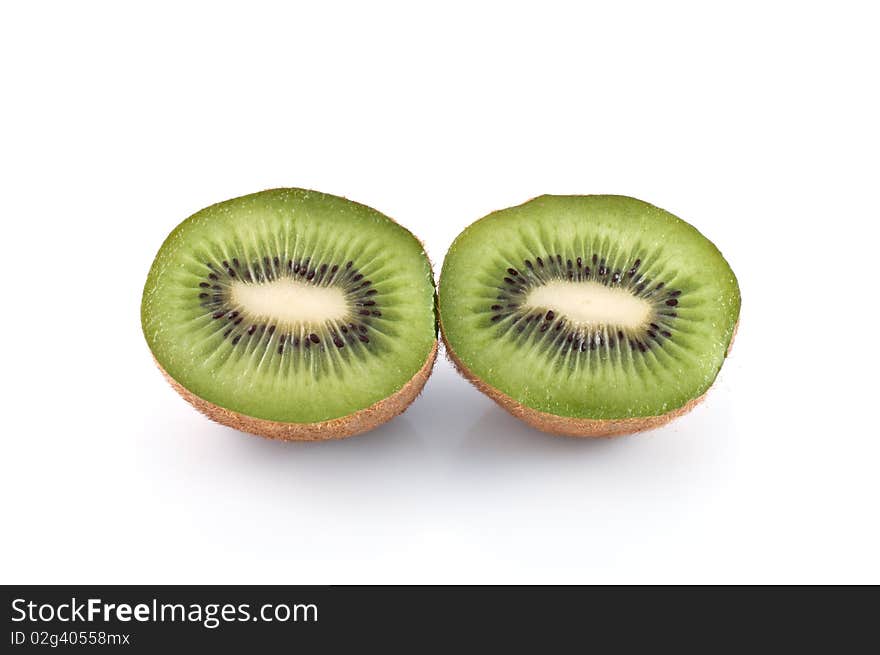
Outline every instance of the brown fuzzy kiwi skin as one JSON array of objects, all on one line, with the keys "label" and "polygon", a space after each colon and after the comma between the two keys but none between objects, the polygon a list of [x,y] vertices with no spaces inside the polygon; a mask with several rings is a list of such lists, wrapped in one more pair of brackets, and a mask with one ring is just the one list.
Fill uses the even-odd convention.
[{"label": "brown fuzzy kiwi skin", "polygon": [[421,369],[400,389],[390,396],[362,410],[346,416],[315,423],[296,423],[278,422],[245,415],[216,405],[192,393],[170,376],[157,361],[156,364],[170,385],[190,404],[213,421],[240,431],[272,439],[287,441],[321,441],[346,438],[367,432],[401,414],[419,395],[431,373],[436,359],[438,344],[435,340],[431,351]]},{"label": "brown fuzzy kiwi skin", "polygon": [[[532,427],[547,433],[561,436],[591,438],[614,437],[656,429],[689,412],[703,400],[708,392],[687,402],[684,406],[658,416],[624,418],[620,419],[588,419],[559,416],[530,408],[483,381],[473,374],[456,355],[445,335],[441,319],[440,328],[447,356],[460,373],[479,390],[492,399],[505,410]],[[729,356],[738,327],[737,321],[727,352]]]}]

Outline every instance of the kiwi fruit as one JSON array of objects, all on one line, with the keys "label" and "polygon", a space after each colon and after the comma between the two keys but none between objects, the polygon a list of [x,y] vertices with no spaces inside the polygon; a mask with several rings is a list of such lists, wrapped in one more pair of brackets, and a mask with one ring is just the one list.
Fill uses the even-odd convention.
[{"label": "kiwi fruit", "polygon": [[209,207],[184,220],[166,239],[154,260],[144,288],[141,313],[143,332],[156,362],[173,387],[195,407],[217,422],[254,434],[288,440],[317,440],[347,437],[374,428],[402,412],[420,392],[431,371],[438,347],[434,281],[430,263],[420,242],[410,232],[376,210],[340,197],[301,189],[275,189],[229,200]]},{"label": "kiwi fruit", "polygon": [[692,409],[712,385],[729,350],[738,321],[741,301],[737,278],[715,245],[688,223],[646,202],[623,196],[595,195],[591,196],[542,196],[518,206],[494,212],[468,227],[456,238],[444,261],[439,284],[439,314],[446,351],[462,374],[509,412],[542,431],[571,436],[612,436],[656,428]]}]

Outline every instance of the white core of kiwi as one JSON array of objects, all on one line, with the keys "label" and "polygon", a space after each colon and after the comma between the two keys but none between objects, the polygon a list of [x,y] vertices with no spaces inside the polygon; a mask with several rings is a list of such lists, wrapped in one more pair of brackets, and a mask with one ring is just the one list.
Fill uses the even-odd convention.
[{"label": "white core of kiwi", "polygon": [[575,325],[586,326],[612,325],[636,330],[649,322],[652,312],[651,304],[621,288],[609,287],[593,281],[577,281],[553,280],[533,289],[527,296],[524,303],[526,308],[545,309],[553,310]]},{"label": "white core of kiwi", "polygon": [[283,278],[272,281],[259,283],[232,282],[230,296],[233,304],[241,307],[250,315],[256,317],[271,317],[275,322],[292,325],[313,324],[321,324],[327,321],[340,321],[346,318],[349,309],[343,290],[334,286],[323,287],[289,278]]}]

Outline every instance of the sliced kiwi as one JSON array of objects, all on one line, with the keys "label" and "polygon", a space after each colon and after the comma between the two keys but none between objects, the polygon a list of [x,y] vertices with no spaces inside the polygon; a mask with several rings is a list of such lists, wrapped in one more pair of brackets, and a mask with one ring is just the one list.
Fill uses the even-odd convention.
[{"label": "sliced kiwi", "polygon": [[316,439],[344,437],[371,429],[403,411],[418,394],[429,375],[437,349],[432,269],[421,244],[411,233],[377,211],[339,197],[300,189],[279,189],[249,195],[213,205],[184,220],[167,238],[153,263],[143,292],[142,327],[154,358],[176,390],[199,409],[217,421],[248,432],[285,439]]},{"label": "sliced kiwi", "polygon": [[455,240],[443,264],[439,292],[441,326],[448,353],[464,375],[513,414],[544,431],[579,436],[607,436],[654,428],[693,408],[714,381],[728,352],[739,317],[740,297],[737,279],[717,248],[694,228],[668,212],[631,197],[598,196],[542,196],[519,206],[495,212],[471,225]]}]

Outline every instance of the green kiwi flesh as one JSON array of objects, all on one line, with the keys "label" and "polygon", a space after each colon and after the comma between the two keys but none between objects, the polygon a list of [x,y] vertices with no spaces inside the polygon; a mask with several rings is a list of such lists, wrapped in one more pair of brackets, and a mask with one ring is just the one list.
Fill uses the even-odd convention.
[{"label": "green kiwi flesh", "polygon": [[[168,236],[155,259],[144,287],[141,316],[144,335],[157,363],[183,396],[214,419],[254,432],[288,438],[330,438],[356,433],[400,412],[417,394],[428,375],[436,347],[435,292],[431,267],[420,242],[407,230],[375,210],[343,198],[301,189],[276,189],[225,201],[207,208],[186,219]],[[371,420],[341,420],[363,411]],[[324,426],[322,431],[297,430],[297,426]],[[393,411],[383,412],[383,403],[391,398]]]},{"label": "green kiwi flesh", "polygon": [[692,226],[654,205],[626,196],[542,196],[519,206],[495,212],[471,225],[455,240],[444,261],[438,292],[441,326],[449,354],[467,377],[511,412],[538,427],[563,434],[590,436],[626,433],[654,427],[692,408],[714,382],[731,344],[740,311],[740,294],[736,277],[718,249]]}]

